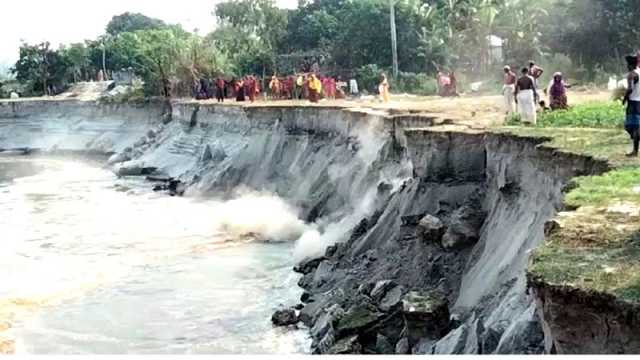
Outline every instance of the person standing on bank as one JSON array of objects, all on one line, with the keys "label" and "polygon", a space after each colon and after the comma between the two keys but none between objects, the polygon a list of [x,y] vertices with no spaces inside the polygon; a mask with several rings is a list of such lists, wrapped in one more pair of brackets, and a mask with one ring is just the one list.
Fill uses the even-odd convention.
[{"label": "person standing on bank", "polygon": [[632,152],[625,155],[628,157],[637,157],[640,143],[640,70],[638,67],[638,56],[627,56],[626,58],[629,72],[627,75],[627,89],[623,101],[623,105],[626,105],[626,114],[624,126],[632,141],[633,148]]},{"label": "person standing on bank", "polygon": [[568,104],[567,89],[571,85],[566,84],[563,78],[563,74],[557,71],[553,76],[553,77],[547,91],[549,95],[549,105],[552,110],[568,110]]},{"label": "person standing on bank", "polygon": [[216,96],[217,102],[224,102],[225,96],[225,83],[224,79],[220,78],[219,77],[216,81]]},{"label": "person standing on bank", "polygon": [[303,89],[305,82],[304,76],[302,74],[298,74],[296,78],[294,86],[295,86],[294,91],[294,100],[299,100],[303,99]]},{"label": "person standing on bank", "polygon": [[533,78],[536,89],[538,89],[539,81],[544,72],[544,69],[536,65],[534,61],[530,61],[529,63],[529,67],[528,71],[529,75]]},{"label": "person standing on bank", "polygon": [[312,73],[308,80],[309,96],[309,100],[313,103],[317,103],[322,92],[322,84],[321,82],[314,73]]},{"label": "person standing on bank", "polygon": [[516,83],[515,92],[517,108],[523,123],[529,123],[527,124],[535,125],[537,121],[536,103],[537,95],[534,79],[529,74],[529,69],[523,68],[521,73],[523,74]]},{"label": "person standing on bank", "polygon": [[517,80],[517,76],[511,69],[509,66],[505,66],[504,69],[503,87],[502,91],[503,95],[506,114],[508,116],[514,114],[515,89]]},{"label": "person standing on bank", "polygon": [[390,98],[389,93],[389,85],[388,80],[386,76],[386,74],[382,74],[381,77],[381,81],[378,88],[381,101],[384,103],[388,103]]},{"label": "person standing on bank", "polygon": [[244,102],[245,100],[245,87],[244,80],[245,79],[241,78],[240,79],[234,82],[234,90],[237,102]]},{"label": "person standing on bank", "polygon": [[353,78],[349,80],[349,88],[351,96],[355,96],[354,97],[359,95],[359,89],[357,80],[354,78]]}]

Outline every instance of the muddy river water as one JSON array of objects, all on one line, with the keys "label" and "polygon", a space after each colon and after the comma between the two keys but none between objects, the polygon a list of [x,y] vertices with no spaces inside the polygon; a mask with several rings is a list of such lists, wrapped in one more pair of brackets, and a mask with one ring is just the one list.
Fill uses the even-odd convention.
[{"label": "muddy river water", "polygon": [[276,353],[280,354],[305,352],[309,345],[306,332],[272,328],[270,314],[282,304],[294,305],[301,292],[296,285],[298,278],[291,270],[293,263],[291,242],[269,243],[238,238],[215,220],[218,213],[226,211],[219,201],[189,197],[172,197],[151,191],[152,186],[141,179],[120,179],[96,161],[49,158],[2,156],[0,160],[0,317],[0,339],[16,353],[59,354],[101,354]]}]

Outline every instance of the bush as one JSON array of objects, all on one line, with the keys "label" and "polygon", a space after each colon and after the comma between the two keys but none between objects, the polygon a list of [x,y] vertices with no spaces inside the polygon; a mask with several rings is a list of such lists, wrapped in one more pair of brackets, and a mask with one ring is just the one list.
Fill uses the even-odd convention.
[{"label": "bush", "polygon": [[392,93],[407,93],[419,95],[433,95],[437,93],[437,86],[436,79],[425,73],[400,72],[397,79],[391,79],[389,69],[382,68],[375,64],[371,64],[360,67],[356,72],[356,76],[362,89],[374,94],[378,94],[378,86],[381,80],[382,73],[387,74],[390,84],[390,89]]},{"label": "bush", "polygon": [[392,81],[391,88],[392,92],[399,93],[407,93],[419,95],[435,95],[437,92],[437,83],[435,79],[424,73],[418,73],[400,72],[398,78]]},{"label": "bush", "polygon": [[11,93],[15,92],[21,95],[28,94],[27,88],[29,88],[23,84],[20,84],[16,79],[10,79],[0,83],[0,98],[9,98]]},{"label": "bush", "polygon": [[381,80],[381,74],[386,73],[385,69],[381,68],[376,64],[369,64],[363,66],[356,70],[356,77],[360,86],[360,89],[372,93],[377,94],[378,90],[377,88]]},{"label": "bush", "polygon": [[149,99],[145,96],[144,89],[140,86],[138,86],[121,93],[111,96],[104,96],[99,99],[100,102],[104,104],[140,104],[145,102]]}]

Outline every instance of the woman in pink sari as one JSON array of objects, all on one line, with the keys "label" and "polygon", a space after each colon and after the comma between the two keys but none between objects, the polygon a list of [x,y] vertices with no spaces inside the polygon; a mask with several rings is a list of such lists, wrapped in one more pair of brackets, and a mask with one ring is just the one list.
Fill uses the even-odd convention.
[{"label": "woman in pink sari", "polygon": [[336,97],[336,82],[335,78],[331,77],[329,80],[329,87],[328,85],[329,92],[329,96],[331,99],[335,99]]}]

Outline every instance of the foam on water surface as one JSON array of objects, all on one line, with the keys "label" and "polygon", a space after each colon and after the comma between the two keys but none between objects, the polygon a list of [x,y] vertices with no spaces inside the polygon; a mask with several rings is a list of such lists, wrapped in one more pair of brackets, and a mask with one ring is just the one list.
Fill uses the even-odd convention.
[{"label": "foam on water surface", "polygon": [[113,173],[98,166],[77,161],[20,157],[0,157],[0,167],[4,175],[0,181],[0,224],[4,253],[0,265],[0,321],[13,326],[0,336],[15,341],[15,352],[40,353],[282,353],[301,352],[308,348],[304,332],[287,332],[271,328],[270,313],[281,304],[292,304],[298,296],[297,278],[290,270],[293,264],[291,242],[263,243],[254,239],[291,240],[300,236],[307,225],[297,219],[294,209],[274,195],[249,192],[227,202],[205,199],[168,197],[148,190],[151,186],[138,179],[117,179]]}]

